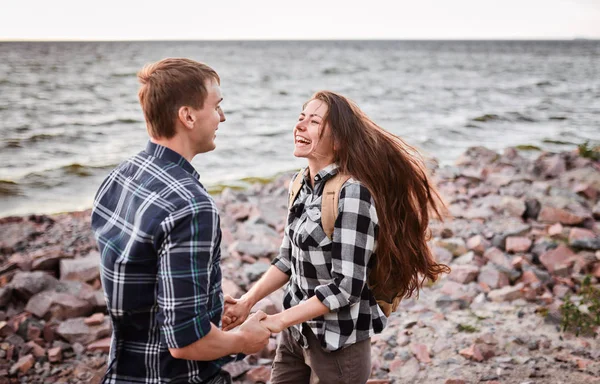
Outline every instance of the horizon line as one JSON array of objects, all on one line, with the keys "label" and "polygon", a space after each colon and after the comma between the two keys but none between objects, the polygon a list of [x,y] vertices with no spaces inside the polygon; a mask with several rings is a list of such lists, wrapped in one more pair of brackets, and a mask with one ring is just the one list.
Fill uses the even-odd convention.
[{"label": "horizon line", "polygon": [[312,41],[600,41],[600,37],[594,37],[576,36],[574,37],[520,37],[516,38],[500,37],[472,38],[368,38],[370,37],[362,38],[226,38],[218,39],[177,38],[161,39],[147,38],[139,39],[135,38],[129,39],[108,39],[100,38],[96,39],[78,38],[4,38],[0,37],[0,42],[242,42],[246,41],[251,42],[263,42],[278,41],[283,42],[287,41],[291,42]]}]

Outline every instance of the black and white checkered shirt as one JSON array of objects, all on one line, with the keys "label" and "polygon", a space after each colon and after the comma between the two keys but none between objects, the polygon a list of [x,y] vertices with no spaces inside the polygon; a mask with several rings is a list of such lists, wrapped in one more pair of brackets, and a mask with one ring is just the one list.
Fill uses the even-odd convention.
[{"label": "black and white checkered shirt", "polygon": [[[290,276],[284,299],[284,308],[290,308],[316,295],[331,311],[325,315],[306,322],[326,350],[333,351],[366,339],[383,330],[387,320],[367,285],[369,260],[374,254],[377,245],[378,219],[373,199],[367,188],[351,177],[341,188],[339,200],[339,214],[335,223],[332,241],[327,237],[321,225],[321,200],[325,182],[337,173],[337,165],[332,164],[319,172],[314,178],[315,185],[313,190],[306,175],[302,188],[288,214],[288,220],[280,252],[272,264]],[[292,333],[297,340],[306,345],[306,341],[301,332],[302,325],[292,327]]]}]

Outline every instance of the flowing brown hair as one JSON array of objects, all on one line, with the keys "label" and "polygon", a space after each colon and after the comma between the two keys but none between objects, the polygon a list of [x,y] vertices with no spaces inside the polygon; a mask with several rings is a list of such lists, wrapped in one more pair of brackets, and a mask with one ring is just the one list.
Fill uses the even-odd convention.
[{"label": "flowing brown hair", "polygon": [[396,295],[407,298],[418,292],[426,278],[436,282],[440,274],[450,272],[449,267],[436,262],[427,243],[431,236],[428,227],[430,215],[434,215],[442,221],[447,209],[429,176],[423,160],[416,149],[398,137],[378,126],[353,102],[345,97],[329,91],[319,91],[310,99],[323,101],[329,108],[323,117],[323,126],[330,125],[334,146],[334,159],[341,173],[349,174],[368,188],[375,202],[379,223],[379,231],[377,238],[376,260],[370,273],[369,282],[375,297],[393,299]]}]

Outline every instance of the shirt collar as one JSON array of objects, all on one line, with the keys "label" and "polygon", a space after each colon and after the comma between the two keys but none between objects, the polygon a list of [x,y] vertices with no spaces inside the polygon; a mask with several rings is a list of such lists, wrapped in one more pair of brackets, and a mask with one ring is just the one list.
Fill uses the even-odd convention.
[{"label": "shirt collar", "polygon": [[199,180],[200,176],[193,166],[182,156],[178,153],[164,146],[148,141],[145,152],[152,156],[178,165],[195,178]]},{"label": "shirt collar", "polygon": [[[315,184],[319,183],[322,181],[326,181],[338,173],[338,164],[333,163],[320,170],[314,177]],[[309,174],[308,166],[304,172],[304,181],[310,185]]]}]

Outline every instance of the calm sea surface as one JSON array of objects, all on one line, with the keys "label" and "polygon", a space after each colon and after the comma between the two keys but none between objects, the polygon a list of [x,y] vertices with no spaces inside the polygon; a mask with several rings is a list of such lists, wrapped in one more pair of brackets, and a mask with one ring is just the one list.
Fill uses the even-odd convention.
[{"label": "calm sea surface", "polygon": [[0,43],[0,215],[56,212],[88,208],[100,183],[112,167],[144,147],[147,137],[142,114],[137,98],[138,81],[135,74],[144,64],[166,57],[186,57],[205,62],[217,70],[221,77],[227,121],[219,127],[216,151],[196,157],[193,163],[206,186],[215,189],[222,185],[243,186],[246,177],[267,177],[302,166],[304,161],[293,157],[292,129],[303,104],[313,92],[322,89],[337,91],[355,100],[376,122],[444,163],[450,163],[469,146],[482,145],[499,150],[509,146],[528,144],[551,150],[571,149],[585,141],[600,143],[600,41],[523,41],[503,42],[393,41],[281,42],[162,42]]}]

